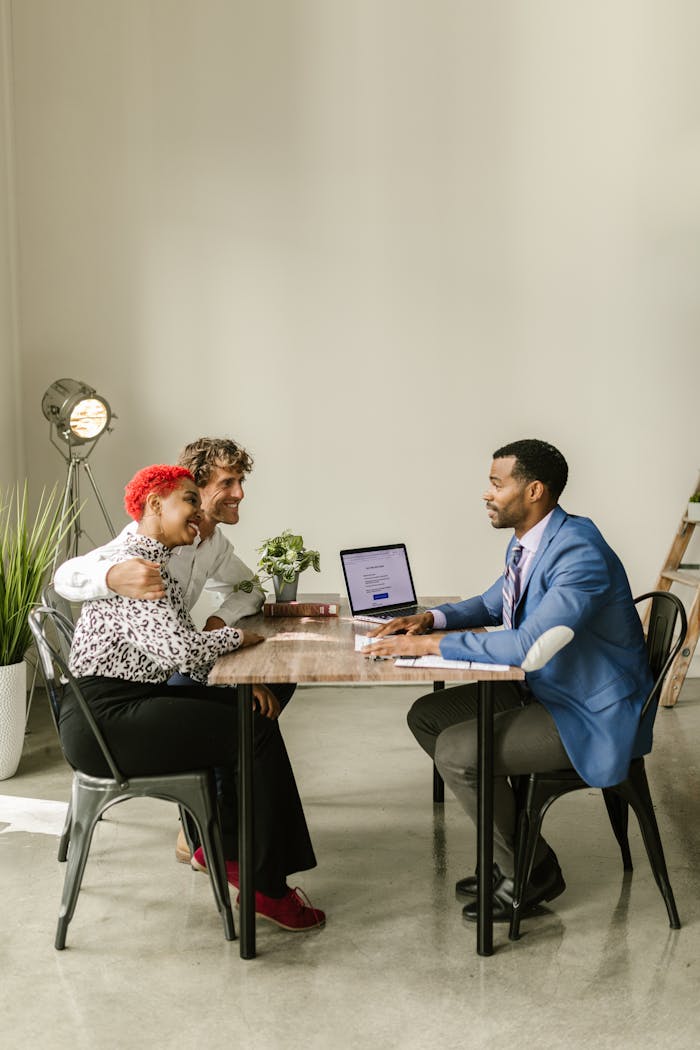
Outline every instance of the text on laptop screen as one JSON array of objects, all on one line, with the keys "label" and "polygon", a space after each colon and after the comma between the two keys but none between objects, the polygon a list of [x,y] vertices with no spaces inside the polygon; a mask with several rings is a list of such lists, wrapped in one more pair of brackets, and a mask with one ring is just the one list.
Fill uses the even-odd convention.
[{"label": "text on laptop screen", "polygon": [[343,553],[343,562],[351,605],[354,610],[365,610],[403,604],[408,605],[416,601],[405,549],[402,545],[378,550],[347,552]]}]

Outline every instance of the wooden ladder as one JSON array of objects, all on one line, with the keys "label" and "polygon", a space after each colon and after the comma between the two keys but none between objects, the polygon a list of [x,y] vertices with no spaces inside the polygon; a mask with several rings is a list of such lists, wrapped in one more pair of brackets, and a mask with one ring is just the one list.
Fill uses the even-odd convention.
[{"label": "wooden ladder", "polygon": [[[667,676],[660,698],[660,705],[666,707],[674,706],[684,681],[693,656],[700,632],[700,575],[697,571],[700,565],[692,564],[683,564],[681,560],[687,549],[696,527],[700,522],[689,521],[684,510],[677,532],[657,581],[655,589],[668,591],[674,583],[690,588],[694,593],[688,615],[688,630],[684,646],[678,654]],[[693,492],[700,492],[700,476]]]}]

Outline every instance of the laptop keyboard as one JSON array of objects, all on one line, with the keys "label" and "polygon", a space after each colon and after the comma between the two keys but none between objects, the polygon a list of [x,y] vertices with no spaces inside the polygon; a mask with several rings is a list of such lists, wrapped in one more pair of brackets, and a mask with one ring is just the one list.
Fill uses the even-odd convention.
[{"label": "laptop keyboard", "polygon": [[415,605],[385,613],[380,610],[371,613],[355,615],[353,618],[356,620],[372,622],[387,622],[392,619],[400,617],[413,615],[427,611],[427,608],[419,605]]}]

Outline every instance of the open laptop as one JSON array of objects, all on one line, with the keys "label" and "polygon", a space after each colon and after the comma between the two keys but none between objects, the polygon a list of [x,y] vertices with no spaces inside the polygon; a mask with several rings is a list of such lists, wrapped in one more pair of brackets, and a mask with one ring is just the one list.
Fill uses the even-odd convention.
[{"label": "open laptop", "polygon": [[355,619],[372,622],[385,622],[395,617],[412,615],[427,610],[416,603],[416,596],[406,549],[403,543],[342,550],[340,555],[351,612]]}]

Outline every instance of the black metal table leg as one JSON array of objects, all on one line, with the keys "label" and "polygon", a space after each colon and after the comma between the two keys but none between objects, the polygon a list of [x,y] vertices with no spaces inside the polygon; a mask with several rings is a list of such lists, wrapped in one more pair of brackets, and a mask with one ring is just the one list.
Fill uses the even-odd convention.
[{"label": "black metal table leg", "polygon": [[244,959],[253,959],[256,955],[256,938],[254,900],[254,832],[253,823],[254,801],[253,778],[253,696],[251,684],[238,685],[238,722],[239,732],[238,749],[239,769],[238,786],[239,892],[240,957]]},{"label": "black metal table leg", "polygon": [[[434,764],[433,766],[433,803],[438,804],[444,803],[444,782]],[[444,681],[435,681],[433,684],[433,690],[436,691],[442,690],[446,687]]]},{"label": "black metal table leg", "polygon": [[482,956],[493,955],[493,908],[492,885],[493,855],[493,804],[494,800],[493,769],[493,690],[491,681],[478,681],[478,708],[477,721],[478,743],[478,774],[477,797],[478,812],[477,833],[477,902],[478,906],[477,929],[477,953]]}]

